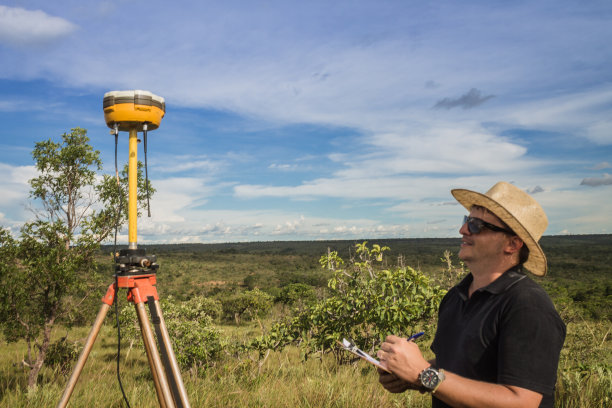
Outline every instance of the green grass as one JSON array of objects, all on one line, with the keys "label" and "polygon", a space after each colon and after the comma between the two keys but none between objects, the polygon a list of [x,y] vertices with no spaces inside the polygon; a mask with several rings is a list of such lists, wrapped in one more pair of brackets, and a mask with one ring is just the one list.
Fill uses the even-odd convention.
[{"label": "green grass", "polygon": [[[271,353],[262,364],[253,356],[226,357],[215,366],[204,371],[182,373],[191,406],[196,407],[351,407],[362,406],[395,407],[403,406],[420,407],[429,407],[429,399],[417,393],[394,395],[385,392],[377,382],[377,374],[373,367],[361,362],[340,366],[329,356],[302,361],[298,348],[289,348],[281,353]],[[122,398],[117,382],[114,361],[115,351],[115,334],[111,327],[103,327],[70,400],[70,407],[120,407]],[[23,343],[12,344],[0,366],[0,407],[32,407],[55,406],[61,397],[66,377],[52,370],[44,369],[38,389],[28,394],[25,388],[25,379],[21,379],[23,372],[8,362],[23,352]],[[146,357],[141,349],[132,349],[120,365],[124,389],[132,407],[150,407],[158,404]],[[238,328],[226,327],[231,333],[227,336],[234,339],[257,331],[255,324]],[[86,332],[79,330],[79,335],[86,336]]]},{"label": "green grass", "polygon": [[[369,365],[360,361],[353,364],[339,365],[328,355],[302,361],[298,348],[292,347],[280,353],[272,353],[261,364],[254,355],[226,356],[213,367],[199,372],[184,372],[183,377],[191,405],[195,407],[359,407],[364,406],[389,407],[430,407],[429,396],[413,392],[396,395],[387,392],[378,384],[376,371]],[[612,384],[610,326],[603,323],[582,320],[568,323],[568,337],[561,358],[557,388],[557,407],[571,408],[594,407],[608,407],[612,401]],[[70,401],[70,407],[119,407],[122,399],[115,373],[116,334],[110,324],[104,326],[81,375]],[[68,373],[62,374],[48,368],[44,369],[38,389],[31,393],[26,392],[25,370],[14,364],[26,350],[23,342],[3,346],[3,357],[0,361],[0,407],[32,407],[55,406],[60,399]],[[124,387],[132,407],[146,407],[157,406],[157,399],[144,350],[137,348],[127,351],[124,344],[121,372]],[[237,342],[260,333],[259,325],[252,322],[239,327],[228,325],[220,326],[229,341]],[[72,333],[77,339],[86,337],[88,328],[81,328]],[[420,348],[427,353],[429,344],[423,341]]]},{"label": "green grass", "polygon": [[[329,354],[302,362],[299,349],[292,347],[271,355],[262,363],[253,355],[227,353],[215,366],[198,372],[184,371],[183,377],[192,407],[359,407],[363,406],[390,407],[430,407],[430,397],[413,392],[396,395],[388,393],[379,385],[376,371],[364,362],[339,366]],[[559,366],[556,406],[565,408],[612,407],[612,276],[610,272],[612,236],[607,236],[543,237],[543,245],[549,258],[550,276],[538,280],[549,292],[567,325],[568,331]],[[226,290],[243,290],[248,275],[255,284],[276,287],[291,281],[301,282],[312,278],[312,282],[320,282],[325,273],[318,265],[318,259],[328,246],[348,253],[349,241],[330,242],[228,244],[212,246],[183,246],[154,248],[161,266],[157,276],[160,296],[172,295],[181,300],[196,294],[213,294]],[[0,407],[53,407],[59,401],[71,369],[64,373],[49,367],[43,368],[37,390],[27,392],[27,371],[20,364],[26,352],[25,342],[7,343],[0,339]],[[113,311],[110,312],[70,400],[70,407],[124,407],[115,372],[116,333],[112,327]],[[122,344],[121,375],[131,407],[150,407],[159,405],[144,350],[136,347],[128,351],[127,344]],[[404,264],[418,266],[427,273],[437,274],[445,267],[440,261],[445,249],[455,250],[455,240],[391,240],[377,243],[389,245],[394,252],[388,259],[397,259],[398,254],[404,254]],[[112,265],[102,268],[102,276],[84,309],[86,326],[69,329],[69,339],[84,342],[100,304],[99,300],[111,282]],[[262,333],[257,322],[249,322],[241,326],[219,324],[227,344],[239,344]],[[274,319],[281,317],[288,310],[278,305],[262,324],[269,328]],[[54,333],[56,339],[65,335],[68,329],[57,327]],[[428,353],[430,338],[419,342],[422,350]],[[125,304],[125,293],[119,294],[121,304]]]}]

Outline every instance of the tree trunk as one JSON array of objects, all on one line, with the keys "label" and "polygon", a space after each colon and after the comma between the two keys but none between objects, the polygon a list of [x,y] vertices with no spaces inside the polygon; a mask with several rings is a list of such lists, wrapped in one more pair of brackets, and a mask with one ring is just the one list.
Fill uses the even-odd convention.
[{"label": "tree trunk", "polygon": [[39,347],[34,364],[30,366],[30,371],[28,375],[28,389],[31,390],[35,389],[37,385],[39,374],[42,368],[47,353],[50,346],[51,333],[55,318],[55,313],[52,313],[52,315],[45,324],[45,327],[43,331],[43,337],[41,345]]}]

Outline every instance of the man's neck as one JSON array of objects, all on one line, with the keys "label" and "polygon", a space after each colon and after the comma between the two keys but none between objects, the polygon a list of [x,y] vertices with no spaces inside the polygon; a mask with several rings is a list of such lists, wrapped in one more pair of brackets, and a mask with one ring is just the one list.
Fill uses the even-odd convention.
[{"label": "man's neck", "polygon": [[467,265],[470,269],[473,279],[472,283],[470,285],[468,293],[470,297],[477,290],[487,286],[493,282],[511,268],[518,264],[515,262],[504,262],[491,265]]}]

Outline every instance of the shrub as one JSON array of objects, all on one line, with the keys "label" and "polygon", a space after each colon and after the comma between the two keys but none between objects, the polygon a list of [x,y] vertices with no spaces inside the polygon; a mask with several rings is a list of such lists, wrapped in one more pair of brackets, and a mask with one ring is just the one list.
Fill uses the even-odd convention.
[{"label": "shrub", "polygon": [[279,294],[274,301],[278,302],[283,303],[287,305],[292,306],[298,303],[305,304],[311,303],[316,299],[316,295],[315,291],[313,287],[309,285],[301,283],[293,283],[286,286],[281,289]]},{"label": "shrub", "polygon": [[46,364],[57,369],[61,374],[68,374],[72,368],[73,362],[76,361],[79,355],[81,348],[77,342],[70,342],[66,341],[66,337],[63,337],[50,345],[45,358]]},{"label": "shrub", "polygon": [[406,266],[383,268],[383,254],[388,248],[375,245],[370,250],[365,243],[356,245],[357,258],[351,259],[348,265],[338,256],[337,252],[331,252],[320,258],[321,267],[332,270],[334,274],[328,283],[331,295],[322,301],[307,307],[292,319],[276,323],[267,334],[251,342],[250,347],[259,351],[261,356],[268,350],[279,350],[292,343],[301,344],[305,356],[315,352],[333,352],[338,360],[342,360],[344,355],[336,343],[344,337],[352,337],[363,349],[372,351],[389,334],[408,335],[419,325],[427,324],[434,316],[445,291],[420,272]]},{"label": "shrub", "polygon": [[[221,311],[221,303],[215,300],[199,296],[184,302],[177,302],[171,297],[160,301],[162,312],[178,363],[184,369],[188,369],[209,366],[219,359],[224,347],[220,338],[221,332],[213,326],[213,318],[219,318]],[[136,343],[141,344],[142,338],[134,306],[130,303],[120,310],[119,318],[121,326],[122,337],[130,341],[131,346]]]},{"label": "shrub", "polygon": [[280,288],[293,283],[300,283],[315,287],[325,287],[329,277],[329,273],[325,270],[315,271],[317,270],[299,271],[284,270],[276,273],[276,278],[278,279]]},{"label": "shrub", "polygon": [[194,369],[211,366],[219,359],[224,348],[220,338],[220,331],[213,326],[212,319],[205,315],[197,320],[172,319],[167,321],[167,327],[173,344],[173,348],[179,365],[184,369]]},{"label": "shrub", "polygon": [[[206,316],[210,317],[214,322],[220,319],[222,315],[222,305],[220,301],[215,299],[204,297],[206,296],[195,296],[190,299],[182,303],[178,304],[178,314],[177,318],[181,317],[191,320],[197,320]],[[164,309],[167,302],[162,301],[162,306]]]},{"label": "shrub", "polygon": [[221,299],[224,317],[229,320],[233,320],[239,325],[242,320],[250,320],[256,318],[263,318],[271,309],[273,300],[272,296],[258,289],[237,293]]},{"label": "shrub", "polygon": [[247,287],[249,291],[259,288],[266,288],[269,284],[269,278],[261,273],[251,273],[243,279],[243,285]]}]

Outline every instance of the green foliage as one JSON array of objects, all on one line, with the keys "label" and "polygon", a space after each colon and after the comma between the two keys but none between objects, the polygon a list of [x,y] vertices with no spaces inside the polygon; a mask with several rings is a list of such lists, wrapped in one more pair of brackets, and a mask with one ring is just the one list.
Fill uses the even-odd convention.
[{"label": "green foliage", "polygon": [[110,181],[109,175],[100,182],[96,172],[103,167],[98,152],[93,149],[84,129],[76,128],[62,135],[62,143],[50,140],[36,143],[32,153],[38,173],[36,177],[30,180],[31,189],[30,196],[33,201],[34,220],[26,223],[21,229],[19,239],[15,239],[5,230],[0,227],[0,245],[4,254],[0,260],[0,324],[6,339],[13,342],[23,338],[28,344],[28,352],[24,363],[30,370],[28,381],[30,387],[36,387],[38,374],[44,362],[50,346],[51,331],[57,322],[72,323],[68,319],[75,315],[70,308],[78,305],[77,297],[84,297],[89,281],[88,276],[95,273],[95,257],[101,242],[108,238],[117,223],[121,223],[125,218],[117,214],[121,187]]},{"label": "green foliage", "polygon": [[77,342],[69,342],[66,337],[63,337],[50,345],[46,357],[46,364],[57,369],[62,374],[68,374],[72,368],[73,363],[76,361],[81,351],[81,348]]},{"label": "green foliage", "polygon": [[[286,315],[285,324],[290,322],[289,309],[277,304],[270,314],[259,322],[246,322],[238,326],[222,320],[212,327],[219,327],[222,351],[215,360],[210,358],[205,375],[183,375],[192,406],[342,407],[373,406],[384,408],[400,407],[429,407],[432,397],[414,392],[390,394],[378,384],[376,371],[368,364],[338,365],[332,353],[304,362],[300,347],[290,346],[257,362],[255,353],[239,353],[230,346],[257,338],[275,323],[278,315]],[[609,407],[612,399],[612,333],[608,319],[610,307],[609,288],[612,284],[609,266],[612,262],[612,235],[586,236],[544,236],[541,241],[549,261],[549,276],[535,279],[546,288],[569,328],[560,362],[555,406],[560,408]],[[315,285],[317,292],[332,294],[325,283],[336,272],[319,266],[318,258],[330,248],[350,264],[351,253],[356,257],[353,241],[307,241],[301,242],[268,242],[164,245],[146,248],[149,253],[156,253],[162,265],[158,274],[158,289],[165,299],[171,293],[176,299],[188,300],[210,292],[231,293],[241,288],[244,278],[253,272],[265,277],[273,287],[261,289],[279,296],[282,289],[292,283],[307,283],[308,276],[326,276],[324,283]],[[65,388],[64,376],[57,376],[57,367],[44,367],[39,379],[38,392],[25,392],[26,382],[20,362],[27,353],[26,342],[3,343],[0,355],[0,406],[14,407],[55,406]],[[463,272],[454,266],[449,268],[445,252],[451,249],[454,263],[460,239],[394,239],[378,243],[393,248],[384,251],[383,263],[373,262],[375,269],[396,269],[384,263],[394,260],[398,268],[411,264],[432,279],[429,284],[446,287],[460,278]],[[118,390],[114,364],[116,331],[104,325],[70,402],[76,406],[116,407],[122,403]],[[142,406],[155,406],[158,402],[152,387],[149,367],[144,350],[125,354],[120,371],[130,399]],[[84,307],[79,298],[70,301],[80,309],[98,310],[100,297],[108,284],[108,275],[100,285],[90,282],[91,275],[86,275],[91,292],[91,306]],[[428,348],[435,330],[427,322],[415,325],[414,332],[424,328],[428,334],[418,341],[427,358],[433,357]],[[85,327],[72,327],[70,335],[82,341],[88,333],[93,317],[83,320]],[[0,246],[0,259],[10,256],[10,248]],[[167,323],[170,309],[161,301]],[[0,269],[19,266],[0,262]],[[588,312],[599,308],[598,316]],[[108,259],[108,247],[102,256]],[[140,337],[139,329],[135,325],[135,333]]]},{"label": "green foliage", "polygon": [[316,293],[313,287],[309,285],[301,283],[291,283],[281,289],[279,294],[276,298],[275,301],[291,306],[298,304],[305,305],[311,303],[316,300]]},{"label": "green foliage", "polygon": [[250,320],[264,317],[271,309],[273,302],[272,296],[258,289],[236,293],[221,298],[224,317],[229,320],[234,320],[238,324],[244,320]]},{"label": "green foliage", "polygon": [[197,320],[206,316],[210,317],[214,321],[218,321],[222,315],[222,305],[220,301],[202,296],[195,296],[190,299],[179,304],[179,314],[177,318],[181,316],[190,320]]},{"label": "green foliage", "polygon": [[[89,265],[89,258],[87,253],[76,251],[72,248],[66,246],[62,235],[69,234],[64,224],[58,221],[52,223],[37,221],[25,224],[20,241],[9,238],[5,230],[0,238],[6,255],[2,257],[2,274],[0,278],[0,301],[2,305],[0,317],[3,332],[7,341],[16,341],[22,338],[32,341],[43,332],[44,337],[38,347],[44,346],[43,342],[48,342],[48,332],[62,311],[62,299],[73,290],[77,290],[79,286],[77,271],[82,270],[86,271]],[[29,363],[35,363],[35,355],[29,355]]]},{"label": "green foliage", "polygon": [[197,297],[185,302],[175,302],[170,299],[160,302],[167,328],[173,343],[173,348],[179,365],[184,369],[196,369],[214,364],[219,358],[223,349],[221,341],[221,332],[213,326],[213,319],[220,315],[221,307],[218,301],[201,297]]},{"label": "green foliage", "polygon": [[294,283],[303,284],[315,287],[325,287],[330,275],[327,270],[320,269],[296,270],[282,270],[275,273],[279,283],[279,287],[284,287]]},{"label": "green foliage", "polygon": [[[561,356],[558,371],[558,378],[556,390],[556,406],[577,408],[586,407],[607,407],[612,405],[612,337],[612,327],[606,319],[597,320],[585,319],[582,315],[580,306],[568,304],[562,315],[567,324],[567,334],[564,347],[561,352]],[[571,319],[565,320],[566,316]]]},{"label": "green foliage", "polygon": [[174,351],[178,362],[181,368],[195,370],[213,365],[219,358],[223,349],[220,337],[220,333],[212,324],[210,317],[207,317],[198,321],[174,319],[168,323],[168,330],[171,335]]},{"label": "green foliage", "polygon": [[[195,369],[210,366],[218,360],[224,348],[221,341],[221,333],[213,324],[213,319],[218,319],[221,313],[221,306],[219,302],[213,299],[208,299],[204,297],[196,297],[186,302],[177,302],[171,297],[160,301],[160,305],[167,329],[173,344],[173,349],[180,366],[184,369]],[[132,347],[134,344],[142,345],[142,340],[135,308],[131,303],[120,309],[119,319],[121,327],[122,338],[130,342]]]},{"label": "green foliage", "polygon": [[249,290],[260,289],[268,287],[269,283],[269,279],[265,275],[261,273],[252,273],[244,278],[243,283]]},{"label": "green foliage", "polygon": [[[322,267],[330,269],[334,274],[328,283],[330,296],[323,300],[306,308],[288,321],[276,323],[267,334],[253,341],[250,346],[263,354],[267,349],[278,350],[292,343],[302,344],[305,355],[318,351],[339,353],[336,343],[344,337],[351,337],[364,349],[373,350],[387,334],[408,335],[416,326],[426,324],[435,314],[445,291],[438,286],[433,284],[427,276],[409,267],[382,268],[384,262],[383,253],[389,249],[375,244],[370,250],[366,242],[356,245],[356,256],[346,265],[334,250],[319,259]],[[341,359],[343,354],[337,354],[337,358]]]}]

